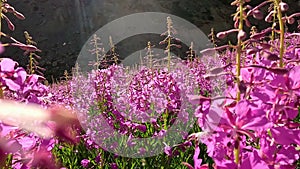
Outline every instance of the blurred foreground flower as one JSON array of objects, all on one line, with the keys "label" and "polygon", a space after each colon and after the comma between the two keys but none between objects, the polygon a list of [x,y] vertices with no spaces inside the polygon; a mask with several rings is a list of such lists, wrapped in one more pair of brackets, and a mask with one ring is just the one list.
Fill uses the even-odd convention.
[{"label": "blurred foreground flower", "polygon": [[6,100],[0,100],[0,119],[2,122],[13,126],[17,126],[31,132],[33,132],[44,138],[50,138],[54,136],[58,136],[69,141],[74,141],[75,139],[66,131],[71,127],[80,128],[80,125],[75,114],[61,107],[55,107],[47,109],[41,108],[40,106],[33,104],[24,104]]}]

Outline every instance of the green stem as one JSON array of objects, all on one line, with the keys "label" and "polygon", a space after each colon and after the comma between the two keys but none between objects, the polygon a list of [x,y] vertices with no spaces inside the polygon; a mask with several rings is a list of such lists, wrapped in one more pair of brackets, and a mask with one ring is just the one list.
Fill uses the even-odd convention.
[{"label": "green stem", "polygon": [[34,73],[33,66],[33,55],[32,57],[33,53],[30,53],[29,60],[29,74],[33,74]]},{"label": "green stem", "polygon": [[237,137],[235,144],[234,152],[235,162],[238,166],[239,163],[239,156],[240,152],[239,141]]},{"label": "green stem", "polygon": [[[240,101],[241,94],[239,90],[240,83],[240,79],[241,67],[241,62],[242,44],[242,39],[240,38],[238,38],[237,50],[236,61],[236,67],[237,75],[236,73],[237,87],[237,94],[236,98],[237,102]],[[239,9],[239,31],[243,30],[243,19],[244,21],[243,14],[243,7],[244,1],[242,0],[240,0]],[[234,148],[234,152],[235,162],[238,166],[240,161],[239,157],[240,153],[240,148],[238,143]],[[236,142],[238,142],[238,139],[236,139]]]},{"label": "green stem", "polygon": [[[242,45],[242,41],[239,37],[238,39],[237,49],[236,62],[236,67],[237,75],[236,73],[237,87],[237,96],[236,100],[238,101],[240,100],[240,96],[241,94],[238,88],[240,84],[240,78],[239,80],[241,68],[241,61]],[[239,17],[239,30],[243,30],[243,2],[244,4],[243,0],[240,1],[240,5],[239,7],[240,9],[239,14],[240,12]]]},{"label": "green stem", "polygon": [[[0,0],[0,16],[1,14],[0,19],[0,32],[2,31],[2,4],[3,4],[2,0]],[[1,34],[0,34],[0,38],[1,38]]]},{"label": "green stem", "polygon": [[277,17],[279,22],[280,32],[280,67],[283,67],[283,62],[284,46],[284,23],[282,19],[282,13],[279,5],[280,1],[281,0],[274,0],[275,6],[276,9],[277,7]]},{"label": "green stem", "polygon": [[0,99],[3,99],[4,97],[4,95],[2,87],[2,83],[0,83]]},{"label": "green stem", "polygon": [[[276,19],[275,20],[276,16],[276,8],[274,8],[273,21],[272,28],[271,41],[272,43],[274,41],[275,37],[275,33]],[[273,49],[274,48],[271,48],[271,52]]]},{"label": "green stem", "polygon": [[149,58],[149,66],[151,70],[152,68],[153,61],[151,48],[151,43],[149,40],[148,44]]},{"label": "green stem", "polygon": [[168,130],[168,110],[165,111],[167,112],[163,115],[164,125],[164,130]]},{"label": "green stem", "polygon": [[168,71],[170,71],[171,57],[170,46],[171,48],[171,41],[170,32],[168,29],[168,36],[169,34],[168,43],[168,47],[167,45],[168,51]]},{"label": "green stem", "polygon": [[[1,25],[2,21],[2,0],[0,0],[0,16],[1,14],[0,19],[0,32],[2,31],[2,23]],[[4,95],[2,87],[2,83],[0,83],[0,99],[3,99],[4,97]],[[1,38],[1,34],[0,34],[0,38]]]}]

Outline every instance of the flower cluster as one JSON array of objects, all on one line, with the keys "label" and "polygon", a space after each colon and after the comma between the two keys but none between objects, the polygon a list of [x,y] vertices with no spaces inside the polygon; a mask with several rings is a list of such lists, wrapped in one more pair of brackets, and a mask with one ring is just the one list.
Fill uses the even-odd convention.
[{"label": "flower cluster", "polygon": [[18,64],[14,61],[8,58],[2,58],[0,64],[0,79],[1,87],[5,92],[3,93],[9,97],[9,98],[23,102],[30,103],[42,104],[46,105],[48,103],[46,99],[48,94],[48,88],[40,82],[45,81],[44,77],[34,74],[28,75],[25,70],[21,67],[18,67]]},{"label": "flower cluster", "polygon": [[[299,83],[300,70],[299,49],[298,43],[300,39],[297,34],[285,33],[283,34],[281,25],[278,32],[275,27],[266,29],[259,32],[254,32],[247,41],[242,26],[244,21],[248,27],[250,23],[247,19],[248,15],[258,19],[263,19],[263,14],[258,10],[263,6],[273,1],[266,1],[254,8],[247,6],[245,9],[243,6],[246,1],[235,1],[232,5],[236,5],[241,13],[237,13],[234,18],[236,22],[234,30],[225,31],[217,34],[217,38],[222,38],[228,34],[234,32],[238,32],[238,45],[233,47],[237,50],[229,52],[221,58],[231,63],[236,65],[236,67],[228,66],[218,67],[211,70],[210,75],[226,79],[227,86],[225,92],[225,97],[215,98],[207,98],[202,96],[194,97],[190,97],[191,101],[199,105],[196,113],[199,118],[198,124],[205,132],[192,134],[190,138],[197,138],[196,140],[206,144],[208,148],[207,153],[213,158],[216,168],[295,168],[299,159],[300,125],[295,119],[299,114]],[[288,8],[287,4],[274,0],[274,12],[279,16]],[[285,36],[284,42],[281,38],[266,41],[267,35],[273,31],[279,33],[280,37]],[[265,19],[269,21],[272,16],[271,12]],[[223,70],[227,73],[220,73],[216,71],[218,69]],[[286,45],[284,54],[282,50],[283,45]],[[243,10],[249,10],[247,14]],[[240,48],[243,44],[244,48]]]}]

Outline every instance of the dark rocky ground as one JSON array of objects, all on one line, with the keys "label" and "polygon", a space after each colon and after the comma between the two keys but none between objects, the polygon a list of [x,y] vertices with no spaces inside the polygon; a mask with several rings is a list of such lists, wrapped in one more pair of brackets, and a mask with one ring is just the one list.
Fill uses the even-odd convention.
[{"label": "dark rocky ground", "polygon": [[[15,32],[10,32],[4,26],[3,31],[24,42],[23,32],[27,30],[38,44],[38,47],[42,50],[40,64],[47,69],[45,73],[46,77],[51,80],[51,75],[55,80],[62,76],[64,70],[70,71],[74,65],[81,48],[86,41],[93,33],[104,25],[117,18],[130,14],[138,12],[160,12],[169,13],[178,16],[187,20],[199,27],[205,34],[209,34],[211,28],[220,31],[228,29],[232,27],[232,18],[230,15],[235,11],[234,7],[230,6],[230,0],[63,0],[9,0],[8,2],[14,6],[17,10],[21,12],[26,16],[26,20],[22,21],[12,19],[16,26]],[[22,52],[10,48],[1,56],[5,57],[8,56],[20,62],[21,65],[26,65],[28,59]],[[300,7],[300,0],[288,0],[291,10],[290,12],[299,11]],[[256,21],[254,24],[261,28],[269,26]],[[126,52],[119,51],[122,58],[126,58]],[[133,45],[128,42],[122,48],[126,48]],[[256,4],[261,1],[252,1],[252,4]]]}]

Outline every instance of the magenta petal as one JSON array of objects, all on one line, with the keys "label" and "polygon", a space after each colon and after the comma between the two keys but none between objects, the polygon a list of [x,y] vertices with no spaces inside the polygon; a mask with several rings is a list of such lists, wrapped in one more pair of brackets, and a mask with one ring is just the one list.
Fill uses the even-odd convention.
[{"label": "magenta petal", "polygon": [[249,169],[251,168],[256,169],[256,168],[258,169],[269,168],[267,164],[262,160],[258,154],[258,152],[257,151],[253,151],[255,152],[247,153],[248,157],[246,157],[246,158],[242,160],[242,163],[240,169]]},{"label": "magenta petal", "polygon": [[84,168],[88,168],[90,162],[91,161],[87,159],[83,159],[81,162],[81,164]]},{"label": "magenta petal", "polygon": [[276,127],[271,129],[272,136],[278,144],[286,145],[295,144],[300,145],[300,131],[298,130],[286,129],[288,128],[282,127]]},{"label": "magenta petal", "polygon": [[262,116],[261,117],[257,117],[249,119],[248,120],[250,121],[242,126],[243,129],[254,130],[265,128],[268,128],[270,124],[267,118]]},{"label": "magenta petal", "polygon": [[[288,166],[291,164],[295,163],[298,159],[299,161],[299,151],[296,150],[294,146],[290,146],[286,148],[285,147],[281,149],[277,152],[277,162],[278,160],[280,164],[284,164]],[[292,167],[291,165],[290,167]]]},{"label": "magenta petal", "polygon": [[165,154],[169,155],[167,156],[172,156],[172,147],[166,145],[164,149]]},{"label": "magenta petal", "polygon": [[195,149],[194,156],[193,155],[194,165],[194,169],[197,169],[201,167],[202,159],[198,159],[200,158],[198,157],[200,153],[200,149],[198,145]]},{"label": "magenta petal", "polygon": [[14,153],[18,151],[22,148],[21,144],[20,144],[15,140],[8,140],[5,146],[6,152],[9,152]]},{"label": "magenta petal", "polygon": [[[261,91],[267,91],[263,89],[256,89],[258,90],[253,90],[253,95],[252,93],[253,98],[257,98],[264,101],[269,101],[270,99],[270,95],[267,93]],[[274,92],[272,94],[275,92],[271,91]]]},{"label": "magenta petal", "polygon": [[245,68],[247,69],[244,68],[242,69],[241,70],[241,74],[242,80],[246,82],[250,82],[251,78],[252,70],[252,68]]},{"label": "magenta petal", "polygon": [[249,102],[246,100],[242,100],[236,105],[236,109],[235,112],[237,115],[238,116],[241,118],[246,117],[249,112],[250,108]]},{"label": "magenta petal", "polygon": [[147,131],[147,127],[144,125],[139,125],[135,127],[137,128],[136,129],[140,130],[142,132],[146,132]]},{"label": "magenta petal", "polygon": [[8,58],[3,58],[0,63],[0,70],[4,72],[13,72],[15,67],[16,65],[17,67],[17,63],[14,61]]},{"label": "magenta petal", "polygon": [[222,161],[222,163],[217,164],[217,169],[236,169],[237,167],[237,165],[232,161],[226,160],[228,161]]},{"label": "magenta petal", "polygon": [[41,76],[34,74],[30,75],[27,79],[27,83],[30,85],[36,84],[39,80],[45,80],[45,78]]},{"label": "magenta petal", "polygon": [[17,72],[18,76],[19,77],[21,81],[20,80],[20,84],[23,84],[25,82],[27,74],[25,70],[22,68],[20,67],[15,70]]},{"label": "magenta petal", "polygon": [[299,112],[297,108],[286,108],[287,118],[291,119],[295,119],[297,116]]},{"label": "magenta petal", "polygon": [[10,90],[15,91],[19,90],[20,89],[20,85],[19,85],[12,80],[10,79],[5,79],[4,78],[5,84]]},{"label": "magenta petal", "polygon": [[227,107],[225,111],[225,112],[229,121],[231,124],[231,125],[235,126],[233,125],[236,125],[236,119],[233,115],[232,112],[229,111]]},{"label": "magenta petal", "polygon": [[37,143],[37,139],[34,137],[22,137],[18,139],[18,141],[22,146],[22,148],[26,150],[27,151],[28,151],[35,147]]},{"label": "magenta petal", "polygon": [[289,75],[290,80],[294,83],[290,85],[293,87],[291,88],[295,88],[300,87],[300,66],[294,66],[296,67],[292,67],[294,68],[290,70]]}]

